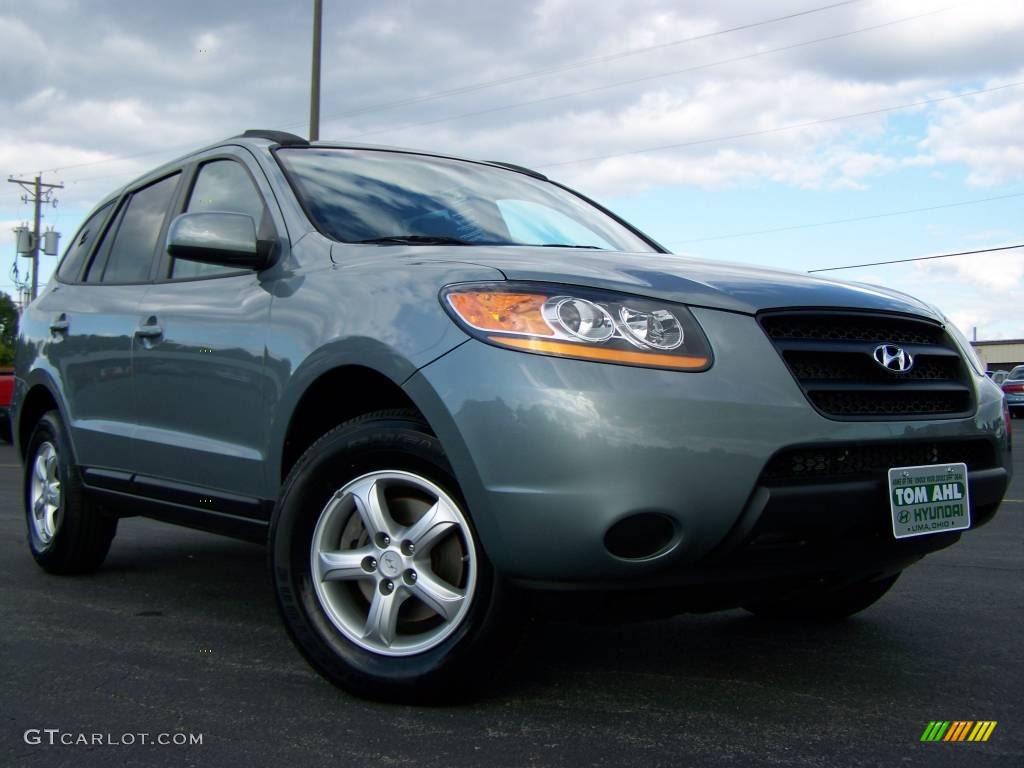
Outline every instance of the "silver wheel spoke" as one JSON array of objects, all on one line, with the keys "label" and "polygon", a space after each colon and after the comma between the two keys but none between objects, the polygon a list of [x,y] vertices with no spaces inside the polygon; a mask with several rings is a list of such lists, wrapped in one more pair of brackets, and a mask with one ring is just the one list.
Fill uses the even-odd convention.
[{"label": "silver wheel spoke", "polygon": [[46,479],[51,482],[56,477],[57,458],[56,453],[50,452],[46,457],[45,461]]},{"label": "silver wheel spoke", "polygon": [[438,500],[422,517],[405,532],[405,538],[414,544],[418,556],[429,553],[430,549],[446,534],[459,526],[459,521],[454,512],[442,500]]},{"label": "silver wheel spoke", "polygon": [[457,613],[465,598],[463,593],[447,584],[428,572],[419,572],[416,582],[408,588],[411,593],[436,613],[446,620],[451,619]]},{"label": "silver wheel spoke", "polygon": [[383,534],[393,538],[394,533],[392,521],[387,511],[383,494],[383,484],[377,480],[353,489],[352,492],[356,500],[357,509],[367,530],[372,536]]},{"label": "silver wheel spoke", "polygon": [[31,514],[33,533],[42,544],[49,544],[56,533],[60,523],[61,485],[59,479],[59,466],[58,453],[51,442],[42,442],[36,450],[35,456],[27,466],[30,470],[29,495],[28,504]]},{"label": "silver wheel spoke", "polygon": [[317,575],[320,581],[337,581],[363,579],[371,578],[372,574],[363,568],[363,563],[366,558],[375,557],[376,549],[371,547],[364,547],[359,549],[331,552],[320,552],[318,558],[318,571]]},{"label": "silver wheel spoke", "polygon": [[381,593],[380,589],[375,589],[366,621],[364,633],[365,638],[381,642],[386,646],[390,646],[395,638],[399,609],[406,598],[407,594],[398,589],[387,595]]}]

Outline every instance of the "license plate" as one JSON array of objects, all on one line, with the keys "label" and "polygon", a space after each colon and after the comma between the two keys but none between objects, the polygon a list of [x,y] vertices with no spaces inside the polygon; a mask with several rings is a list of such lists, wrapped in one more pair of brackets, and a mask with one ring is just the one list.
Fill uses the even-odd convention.
[{"label": "license plate", "polygon": [[888,471],[889,491],[894,536],[898,539],[970,528],[970,512],[966,463],[948,464],[893,468]]}]

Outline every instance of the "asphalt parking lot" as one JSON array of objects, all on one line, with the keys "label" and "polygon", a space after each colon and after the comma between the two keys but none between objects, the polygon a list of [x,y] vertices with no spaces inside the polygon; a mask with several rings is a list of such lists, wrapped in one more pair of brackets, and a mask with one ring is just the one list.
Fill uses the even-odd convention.
[{"label": "asphalt parking lot", "polygon": [[[515,656],[494,660],[495,668],[511,668],[513,682],[482,701],[454,708],[415,708],[366,703],[335,689],[312,672],[293,649],[278,619],[260,547],[138,519],[124,520],[103,570],[91,577],[61,578],[45,575],[29,557],[18,491],[21,470],[10,446],[0,446],[0,765],[420,766],[901,765],[1024,765],[1024,566],[1024,428],[1016,430],[1016,480],[994,522],[912,568],[882,602],[843,625],[824,627],[759,621],[739,611],[619,627],[534,622]],[[202,745],[69,745],[26,744],[27,729],[56,729],[69,734],[150,734],[202,734]],[[920,743],[923,728],[932,720],[993,720],[999,722],[987,743]]]}]

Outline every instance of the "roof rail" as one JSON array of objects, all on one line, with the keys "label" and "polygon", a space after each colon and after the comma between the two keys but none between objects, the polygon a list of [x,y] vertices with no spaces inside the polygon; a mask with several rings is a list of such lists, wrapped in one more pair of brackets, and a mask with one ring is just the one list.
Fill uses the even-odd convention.
[{"label": "roof rail", "polygon": [[260,138],[267,139],[283,146],[309,146],[309,141],[301,137],[294,134],[282,131],[259,129],[249,129],[239,136],[245,138]]},{"label": "roof rail", "polygon": [[535,178],[545,181],[549,181],[548,177],[541,173],[523,166],[499,161],[487,161],[489,164],[498,166],[528,175]]}]

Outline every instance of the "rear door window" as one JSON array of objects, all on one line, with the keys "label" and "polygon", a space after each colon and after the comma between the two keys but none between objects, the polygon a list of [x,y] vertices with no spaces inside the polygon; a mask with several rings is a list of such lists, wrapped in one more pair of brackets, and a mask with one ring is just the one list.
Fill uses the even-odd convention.
[{"label": "rear door window", "polygon": [[99,268],[103,268],[99,280],[105,283],[131,283],[144,282],[148,280],[159,238],[181,174],[177,173],[133,193],[117,225],[109,251],[102,265],[97,258],[90,270],[90,282],[98,277],[93,273]]}]

